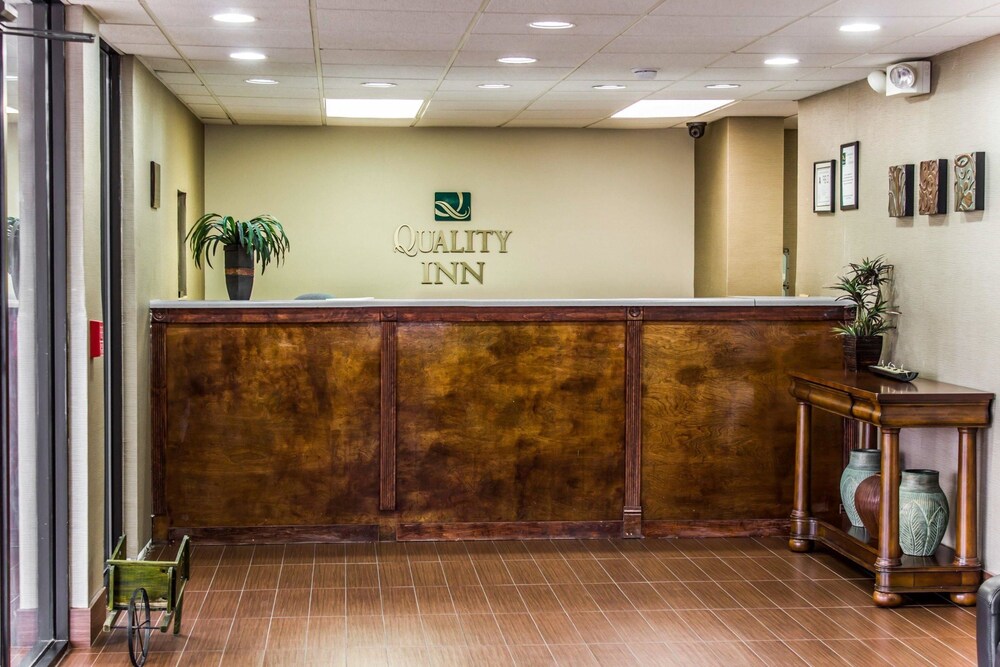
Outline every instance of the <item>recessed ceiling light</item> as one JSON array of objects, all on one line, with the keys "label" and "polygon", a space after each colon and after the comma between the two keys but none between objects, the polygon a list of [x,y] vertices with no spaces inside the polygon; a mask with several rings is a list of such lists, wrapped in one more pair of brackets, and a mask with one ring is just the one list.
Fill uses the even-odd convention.
[{"label": "recessed ceiling light", "polygon": [[387,119],[408,119],[415,118],[424,100],[414,99],[326,99],[326,112],[328,117]]},{"label": "recessed ceiling light", "polygon": [[659,118],[694,117],[723,106],[732,102],[734,100],[641,100],[616,113],[611,117],[618,118]]},{"label": "recessed ceiling light", "polygon": [[240,51],[238,52],[234,52],[230,54],[230,58],[240,60],[263,60],[267,58],[263,53],[248,51]]},{"label": "recessed ceiling light", "polygon": [[376,88],[389,88],[396,87],[397,84],[391,82],[372,81],[360,84],[365,87]]},{"label": "recessed ceiling light", "polygon": [[592,88],[598,90],[619,90],[627,88],[625,85],[617,84],[600,84],[598,85],[593,85]]},{"label": "recessed ceiling light", "polygon": [[476,87],[483,89],[507,89],[511,87],[511,84],[499,83],[484,83],[479,85]]},{"label": "recessed ceiling light", "polygon": [[740,88],[740,84],[732,83],[717,83],[713,84],[704,85],[706,89],[733,89]]},{"label": "recessed ceiling light", "polygon": [[575,27],[574,23],[563,21],[533,21],[528,24],[529,27],[537,29],[552,30],[556,30],[569,29]]},{"label": "recessed ceiling light", "polygon": [[239,24],[255,22],[257,19],[250,15],[239,13],[220,13],[212,16],[212,19],[218,22]]},{"label": "recessed ceiling light", "polygon": [[779,56],[769,58],[764,61],[765,64],[770,65],[780,66],[793,65],[799,63],[799,59],[791,57]]},{"label": "recessed ceiling light", "polygon": [[857,33],[858,32],[872,32],[880,30],[881,26],[877,24],[871,23],[858,22],[858,23],[845,24],[840,26],[839,30],[843,32]]},{"label": "recessed ceiling light", "polygon": [[510,64],[528,64],[537,62],[537,58],[528,57],[524,57],[513,56],[509,57],[502,57],[497,59],[499,63]]},{"label": "recessed ceiling light", "polygon": [[273,79],[265,78],[249,78],[245,80],[245,83],[257,85],[275,85],[279,83],[279,82]]}]

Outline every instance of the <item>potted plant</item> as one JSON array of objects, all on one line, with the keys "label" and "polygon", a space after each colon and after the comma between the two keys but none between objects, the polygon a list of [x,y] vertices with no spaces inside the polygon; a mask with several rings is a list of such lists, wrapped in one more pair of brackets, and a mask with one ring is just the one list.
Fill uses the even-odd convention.
[{"label": "potted plant", "polygon": [[211,258],[221,243],[225,252],[225,269],[227,289],[231,300],[248,300],[252,291],[255,263],[260,263],[262,274],[273,260],[277,265],[283,261],[285,253],[290,249],[290,243],[281,223],[269,215],[260,215],[244,221],[238,220],[231,216],[222,216],[216,213],[208,213],[196,221],[186,236],[196,265],[200,269],[203,256],[211,268]]},{"label": "potted plant", "polygon": [[836,300],[849,302],[854,307],[854,319],[834,327],[834,332],[843,337],[845,369],[849,371],[866,370],[868,366],[878,364],[881,354],[884,333],[895,327],[888,318],[895,313],[891,311],[883,287],[891,281],[893,267],[881,255],[873,259],[865,258],[858,263],[851,263],[847,272],[837,278],[837,283],[829,287],[843,292]]}]

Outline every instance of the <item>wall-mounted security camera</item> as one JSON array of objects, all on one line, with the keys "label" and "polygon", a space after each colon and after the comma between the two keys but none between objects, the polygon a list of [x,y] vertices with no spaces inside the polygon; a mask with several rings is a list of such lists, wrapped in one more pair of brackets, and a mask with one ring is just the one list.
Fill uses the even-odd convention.
[{"label": "wall-mounted security camera", "polygon": [[887,96],[904,95],[908,96],[926,94],[930,92],[931,65],[930,61],[911,61],[890,65],[886,71],[886,87],[885,91]]},{"label": "wall-mounted security camera", "polygon": [[689,135],[694,139],[700,139],[705,135],[707,128],[707,122],[699,121],[695,121],[686,123]]},{"label": "wall-mounted security camera", "polygon": [[18,14],[17,9],[10,2],[0,2],[0,22],[12,23],[16,21]]}]

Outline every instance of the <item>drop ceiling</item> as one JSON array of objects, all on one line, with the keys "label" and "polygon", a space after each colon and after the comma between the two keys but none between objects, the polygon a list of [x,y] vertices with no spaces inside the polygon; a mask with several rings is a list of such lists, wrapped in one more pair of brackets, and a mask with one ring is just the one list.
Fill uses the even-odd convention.
[{"label": "drop ceiling", "polygon": [[[927,57],[1000,33],[1000,2],[993,0],[155,0],[69,0],[89,7],[101,22],[100,36],[124,53],[136,55],[199,119],[212,124],[467,126],[636,128],[681,126],[691,118],[615,119],[612,114],[642,99],[734,99],[732,104],[699,117],[701,121],[736,115],[793,117],[798,100],[866,77],[872,69],[903,60]],[[416,120],[327,119],[323,98],[404,98],[425,100]],[[223,25],[210,19],[214,14],[238,11],[259,19],[248,25]],[[574,22],[574,29],[555,31],[532,30],[527,24],[540,19]],[[881,25],[879,32],[841,33],[840,25],[861,20]],[[228,55],[239,48],[261,51],[268,59],[254,62],[232,60]],[[763,59],[777,55],[797,57],[798,66],[766,67]],[[496,59],[503,56],[533,56],[538,62],[528,65],[501,65]],[[631,72],[637,68],[657,68],[654,80],[637,80]],[[372,89],[360,85],[373,80],[395,82],[394,89]],[[251,77],[270,77],[279,84],[264,86],[245,83]],[[707,90],[710,83],[739,83],[739,89]],[[506,83],[510,88],[489,90],[478,88],[483,83]],[[594,90],[593,85],[624,84],[623,90]]]}]

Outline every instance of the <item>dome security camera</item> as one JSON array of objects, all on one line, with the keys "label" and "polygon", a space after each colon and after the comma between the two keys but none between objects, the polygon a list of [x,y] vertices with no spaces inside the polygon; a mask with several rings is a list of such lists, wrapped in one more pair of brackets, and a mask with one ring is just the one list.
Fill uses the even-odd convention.
[{"label": "dome security camera", "polygon": [[699,121],[686,123],[689,135],[694,139],[700,139],[705,135],[707,128],[707,122]]}]

